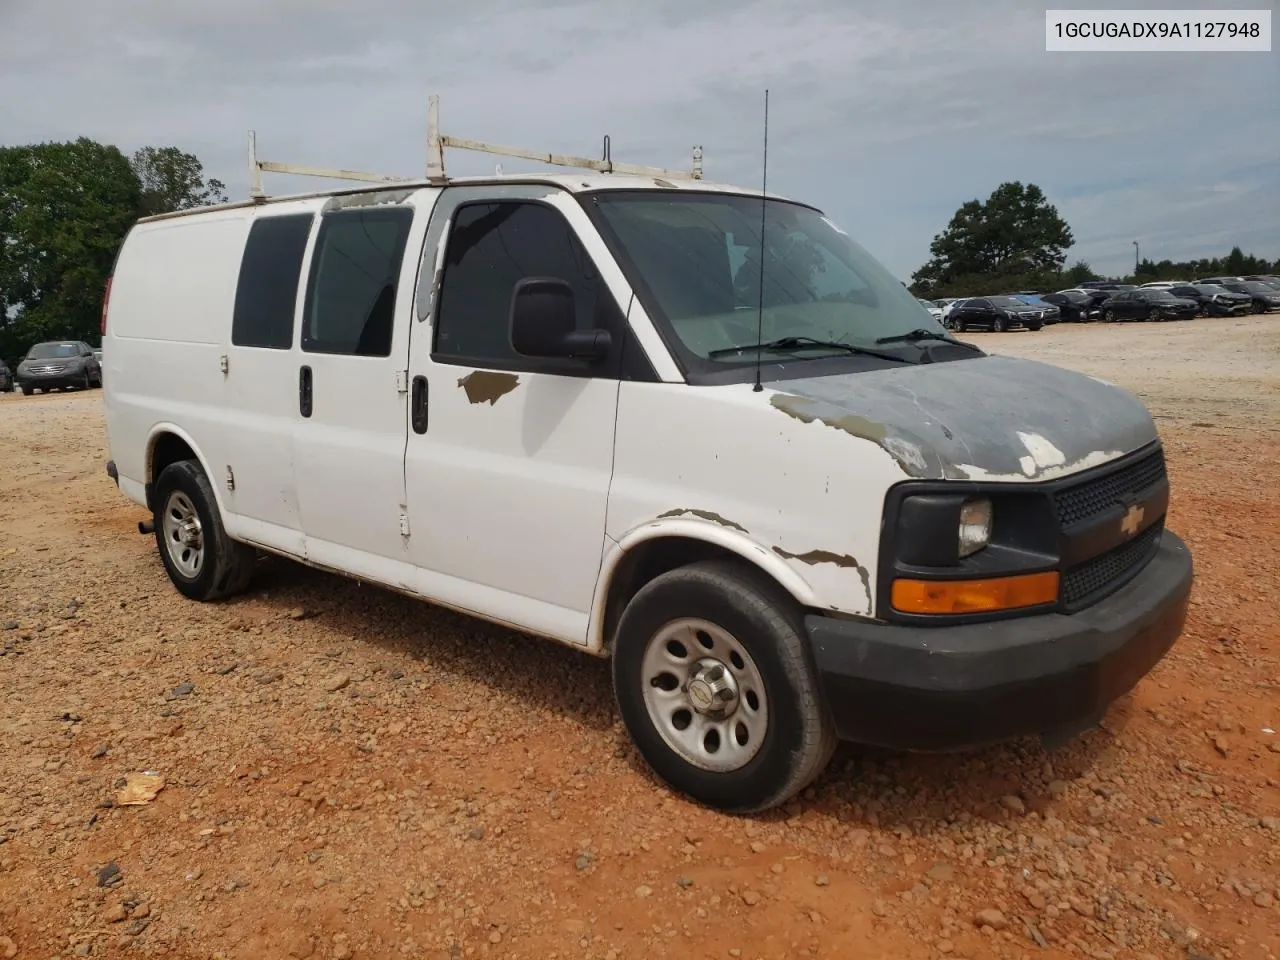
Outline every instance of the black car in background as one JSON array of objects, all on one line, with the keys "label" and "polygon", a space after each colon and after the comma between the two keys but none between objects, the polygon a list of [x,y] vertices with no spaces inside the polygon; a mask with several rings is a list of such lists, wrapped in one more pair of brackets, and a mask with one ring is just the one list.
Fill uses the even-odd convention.
[{"label": "black car in background", "polygon": [[0,360],[0,392],[13,392],[15,388],[14,378],[12,373],[3,360]]},{"label": "black car in background", "polygon": [[1229,290],[1242,294],[1248,295],[1251,299],[1254,313],[1263,313],[1273,310],[1280,309],[1280,290],[1258,281],[1245,281],[1228,281],[1221,284]]},{"label": "black car in background", "polygon": [[1140,288],[1119,292],[1104,301],[1101,307],[1104,320],[1110,322],[1121,320],[1171,320],[1196,318],[1200,311],[1200,304],[1194,299],[1180,298],[1163,289]]},{"label": "black car in background", "polygon": [[1204,316],[1238,316],[1250,313],[1252,309],[1252,299],[1246,295],[1237,293],[1219,285],[1204,283],[1182,284],[1169,288],[1168,292],[1177,297],[1196,300],[1200,304],[1201,312]]},{"label": "black car in background", "polygon": [[1240,278],[1245,281],[1253,281],[1265,283],[1280,290],[1280,276],[1270,275],[1251,275]]},{"label": "black car in background", "polygon": [[86,389],[102,386],[102,373],[101,366],[89,345],[81,341],[51,341],[34,345],[20,363],[16,372],[18,384],[25,396],[37,389],[44,391],[73,388]]},{"label": "black car in background", "polygon": [[1088,320],[1096,305],[1107,297],[1084,290],[1070,289],[1041,295],[1040,299],[1059,308],[1061,322],[1084,322]]},{"label": "black car in background", "polygon": [[961,332],[974,327],[1003,332],[1018,326],[1034,331],[1040,330],[1044,323],[1044,311],[1036,309],[1022,301],[1008,296],[968,298],[953,309],[948,318],[951,328]]}]

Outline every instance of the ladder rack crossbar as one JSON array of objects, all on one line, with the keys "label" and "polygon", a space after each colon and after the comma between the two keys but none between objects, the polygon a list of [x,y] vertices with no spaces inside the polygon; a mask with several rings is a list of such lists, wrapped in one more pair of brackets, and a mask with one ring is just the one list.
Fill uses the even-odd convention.
[{"label": "ladder rack crossbar", "polygon": [[[439,131],[439,97],[433,94],[429,100],[426,177],[430,182],[447,183],[444,161],[445,147],[493,155],[528,160],[549,165],[591,170],[596,172],[646,176],[667,179],[701,180],[703,175],[701,146],[694,146],[691,170],[679,170],[613,161],[610,156],[609,137],[605,137],[605,158],[598,160],[566,154],[532,150],[443,135]],[[412,182],[414,178],[341,169],[260,160],[257,155],[255,131],[250,131],[248,138],[251,198],[261,202],[266,196],[262,183],[262,173],[268,172],[331,179],[390,184]]]}]

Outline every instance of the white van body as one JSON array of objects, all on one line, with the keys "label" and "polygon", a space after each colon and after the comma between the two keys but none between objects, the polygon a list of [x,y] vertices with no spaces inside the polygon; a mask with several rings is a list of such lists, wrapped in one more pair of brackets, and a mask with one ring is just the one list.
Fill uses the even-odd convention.
[{"label": "white van body", "polygon": [[[1094,717],[1156,663],[1180,631],[1191,575],[1190,556],[1162,523],[1169,493],[1154,425],[1140,403],[1120,389],[1045,365],[991,356],[953,341],[897,281],[891,294],[857,253],[830,253],[845,235],[810,208],[738,188],[595,173],[428,182],[235,204],[140,220],[122,246],[104,305],[105,398],[113,477],[125,495],[151,512],[162,556],[179,589],[200,600],[234,591],[197,582],[217,551],[263,550],[367,581],[608,657],[645,585],[690,565],[712,571],[696,590],[763,597],[760,615],[786,635],[777,640],[694,632],[714,655],[674,672],[696,734],[742,740],[738,765],[681,741],[686,727],[662,727],[660,702],[643,732],[639,693],[622,711],[647,758],[670,783],[717,807],[757,810],[783,801],[815,776],[839,736],[915,749],[1054,730]],[[1052,553],[1071,539],[1055,527],[1039,544],[979,542],[977,572],[994,577],[1003,556],[1065,583],[1093,551],[1129,555],[1084,607],[1064,595],[983,612],[962,598],[942,615],[895,613],[891,582],[905,571],[885,531],[901,490],[963,491],[998,540],[1003,514],[983,499],[1053,491],[1115,468],[1114,497],[1090,515],[1092,546]],[[826,243],[827,263],[795,289],[810,290],[848,266],[850,294],[777,294],[711,317],[675,300],[721,302],[726,282],[705,280],[707,262],[746,255],[735,276],[752,276],[748,233],[697,233],[679,204],[695,200],[726,222],[744,204],[767,205]],[[754,348],[774,325],[805,322],[801,308],[834,328],[844,313],[881,324],[898,342]],[[1070,689],[1069,705],[957,730],[954,718],[1003,691],[1023,703],[1028,684]],[[515,316],[573,321],[584,352],[522,354],[515,344],[542,329]],[[548,272],[562,243],[574,277],[558,286],[535,273],[524,295],[494,277],[518,256]],[[928,729],[892,731],[914,695],[945,708]],[[795,700],[807,716],[789,749],[773,743]],[[155,494],[166,468],[184,461],[201,485],[167,483],[165,504]],[[881,716],[845,716],[868,683],[867,704],[898,703]],[[1028,667],[1027,641],[1052,639],[1041,669]],[[752,643],[782,645],[791,660],[775,669]],[[973,559],[952,556],[940,580],[954,580]],[[711,341],[747,344],[720,362]],[[1091,636],[1083,662],[1064,645]],[[657,655],[639,639],[632,665]],[[965,645],[992,658],[980,666]],[[608,342],[591,341],[597,320]]]}]

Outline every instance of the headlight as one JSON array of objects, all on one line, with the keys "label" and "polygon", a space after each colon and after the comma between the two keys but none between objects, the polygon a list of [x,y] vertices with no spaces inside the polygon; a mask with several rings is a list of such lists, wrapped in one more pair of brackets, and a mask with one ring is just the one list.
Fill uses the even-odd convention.
[{"label": "headlight", "polygon": [[992,507],[990,499],[982,498],[966,501],[961,507],[958,535],[959,554],[961,558],[969,556],[986,547],[989,543],[992,523]]}]

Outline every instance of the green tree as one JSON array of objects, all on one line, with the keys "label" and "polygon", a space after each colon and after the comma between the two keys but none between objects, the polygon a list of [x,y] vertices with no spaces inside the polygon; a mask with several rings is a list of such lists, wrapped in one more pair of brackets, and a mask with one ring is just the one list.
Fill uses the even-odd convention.
[{"label": "green tree", "polygon": [[1072,231],[1038,186],[1015,181],[1000,184],[985,201],[971,200],[959,208],[944,231],[935,237],[930,247],[931,259],[912,276],[915,288],[939,295],[958,287],[1040,287],[1046,279],[1060,275],[1066,252],[1073,242]]},{"label": "green tree", "polygon": [[1071,267],[1062,274],[1061,281],[1064,287],[1074,287],[1080,283],[1097,279],[1096,275],[1088,263],[1083,260],[1077,260]]},{"label": "green tree", "polygon": [[144,147],[135,152],[130,163],[141,185],[140,216],[146,216],[186,209],[226,201],[225,184],[214,178],[205,179],[203,167],[198,158],[175,147]]},{"label": "green tree", "polygon": [[126,158],[117,148],[80,137],[77,141],[0,148],[0,355],[13,361],[38,340],[63,337],[96,341],[105,282],[120,243],[136,217],[140,201],[140,186]]}]

